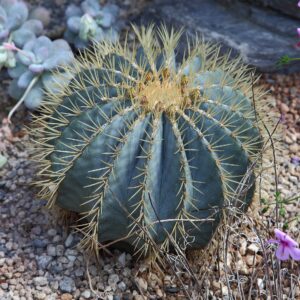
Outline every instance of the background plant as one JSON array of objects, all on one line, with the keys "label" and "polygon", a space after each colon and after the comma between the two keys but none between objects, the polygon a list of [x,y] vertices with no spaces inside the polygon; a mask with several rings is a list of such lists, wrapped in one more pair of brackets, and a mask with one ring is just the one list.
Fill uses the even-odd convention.
[{"label": "background plant", "polygon": [[25,3],[21,1],[15,0],[0,0],[0,68],[5,67],[10,68],[16,66],[16,60],[13,52],[10,51],[3,46],[4,43],[9,43],[13,42],[18,47],[22,48],[27,41],[33,39],[41,34],[43,30],[43,25],[41,21],[36,19],[28,19],[29,13],[28,9]]},{"label": "background plant", "polygon": [[119,7],[113,4],[100,5],[99,0],[85,0],[78,6],[72,4],[66,9],[67,29],[65,32],[64,37],[70,44],[74,44],[76,48],[82,49],[88,46],[94,41],[99,42],[103,40],[109,40],[116,41],[118,38],[117,30],[118,26],[117,21],[119,13]]}]

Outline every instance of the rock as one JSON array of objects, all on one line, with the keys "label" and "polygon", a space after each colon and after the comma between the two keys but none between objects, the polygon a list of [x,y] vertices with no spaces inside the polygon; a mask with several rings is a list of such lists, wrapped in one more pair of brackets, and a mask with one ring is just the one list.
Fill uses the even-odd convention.
[{"label": "rock", "polygon": [[286,1],[278,0],[246,0],[246,1],[257,4],[267,7],[269,7],[282,12],[285,14],[287,14],[298,18],[299,20],[300,16],[300,12],[298,8],[297,10],[296,4],[296,1],[292,0],[284,0]]},{"label": "rock", "polygon": [[19,176],[23,176],[24,174],[24,170],[22,169],[18,169],[17,174]]},{"label": "rock", "polygon": [[[153,0],[135,22],[143,24],[155,23],[158,24],[164,23],[177,29],[184,28],[187,36],[193,37],[197,34],[204,37],[208,41],[216,42],[222,44],[222,52],[232,48],[232,55],[240,54],[244,62],[253,66],[262,71],[284,71],[295,72],[300,70],[300,64],[292,64],[286,65],[279,69],[276,63],[282,56],[287,55],[291,57],[299,57],[299,51],[291,46],[296,43],[295,36],[299,21],[268,8],[258,7],[252,5],[248,3],[238,1],[194,0],[187,1],[177,0]],[[186,49],[186,39],[182,38],[180,42],[179,53],[183,54]],[[295,10],[297,10],[295,1]]]},{"label": "rock", "polygon": [[40,277],[37,277],[33,278],[33,283],[37,286],[43,286],[47,285],[48,281],[46,277],[38,276]]},{"label": "rock", "polygon": [[260,278],[258,278],[257,281],[257,285],[261,291],[262,290],[264,289],[264,280]]},{"label": "rock", "polygon": [[98,272],[98,270],[96,266],[95,265],[91,265],[89,268],[89,271],[92,276],[97,276]]},{"label": "rock", "polygon": [[57,245],[56,248],[56,255],[59,256],[63,256],[65,249],[63,245]]},{"label": "rock", "polygon": [[141,291],[146,292],[148,288],[148,284],[146,280],[144,279],[145,278],[140,277],[136,278],[136,284],[138,285],[141,290]]},{"label": "rock", "polygon": [[127,254],[123,253],[118,257],[118,261],[122,267],[125,267],[126,263],[126,255]]},{"label": "rock", "polygon": [[246,264],[251,267],[251,266],[255,265],[256,261],[255,256],[253,255],[247,255],[246,258]]},{"label": "rock", "polygon": [[9,251],[11,251],[13,247],[13,243],[11,242],[7,242],[5,245],[6,249]]},{"label": "rock", "polygon": [[64,276],[60,282],[59,283],[59,287],[62,292],[65,292],[70,293],[76,289],[74,280],[72,278]]},{"label": "rock", "polygon": [[253,243],[249,245],[247,249],[250,254],[256,254],[259,250],[259,248],[257,244],[255,244]]},{"label": "rock", "polygon": [[59,286],[58,281],[51,281],[50,283],[50,287],[55,290],[57,290]]},{"label": "rock", "polygon": [[156,292],[156,296],[157,294],[158,298],[163,298],[164,296],[164,295],[161,289],[157,289]]},{"label": "rock", "polygon": [[65,242],[65,247],[67,247],[67,248],[71,246],[73,242],[74,238],[73,234],[71,232],[66,239]]},{"label": "rock", "polygon": [[47,254],[50,256],[55,256],[57,255],[56,251],[56,247],[55,246],[50,244],[50,245],[47,246]]},{"label": "rock", "polygon": [[42,230],[40,226],[36,226],[31,229],[31,233],[37,235],[35,236],[40,236],[42,231]]},{"label": "rock", "polygon": [[127,286],[126,285],[122,280],[119,284],[118,282],[118,285],[117,285],[119,289],[123,292],[125,291]]},{"label": "rock", "polygon": [[81,293],[81,296],[86,299],[92,298],[91,297],[91,291],[89,290],[85,290],[85,291]]},{"label": "rock", "polygon": [[32,242],[32,245],[36,248],[43,248],[47,245],[47,241],[38,239],[34,239]]},{"label": "rock", "polygon": [[228,288],[227,286],[222,286],[222,295],[224,296],[228,296],[229,293]]},{"label": "rock", "polygon": [[287,113],[289,110],[289,108],[287,104],[283,103],[280,104],[280,109],[282,113]]},{"label": "rock", "polygon": [[0,267],[1,267],[5,264],[5,260],[7,259],[4,258],[0,258]]},{"label": "rock", "polygon": [[118,275],[116,274],[110,274],[108,280],[109,287],[110,285],[113,289],[117,287],[116,286],[119,281],[120,280]]},{"label": "rock", "polygon": [[241,238],[239,251],[242,256],[246,255],[247,245],[247,240],[243,238]]},{"label": "rock", "polygon": [[72,300],[73,299],[72,295],[68,293],[65,293],[61,295],[61,300]]},{"label": "rock", "polygon": [[56,230],[52,228],[53,229],[49,229],[47,233],[49,236],[54,237],[56,235],[57,231]]},{"label": "rock", "polygon": [[34,296],[35,299],[38,300],[42,300],[46,299],[47,295],[43,292],[36,292]]},{"label": "rock", "polygon": [[8,283],[6,282],[2,282],[1,284],[0,282],[0,286],[3,290],[7,290],[8,288]]},{"label": "rock", "polygon": [[82,277],[84,274],[84,269],[83,268],[79,268],[75,270],[75,276],[78,277]]},{"label": "rock", "polygon": [[36,258],[38,266],[39,266],[39,268],[43,270],[46,269],[49,264],[53,259],[51,256],[43,255],[41,256],[40,256]]},{"label": "rock", "polygon": [[238,269],[240,274],[244,275],[248,275],[249,273],[249,269],[247,265],[244,261],[243,259],[239,259],[236,264],[237,268]]},{"label": "rock", "polygon": [[289,148],[291,152],[297,154],[299,150],[299,145],[296,143],[295,143],[291,145],[290,144]]}]

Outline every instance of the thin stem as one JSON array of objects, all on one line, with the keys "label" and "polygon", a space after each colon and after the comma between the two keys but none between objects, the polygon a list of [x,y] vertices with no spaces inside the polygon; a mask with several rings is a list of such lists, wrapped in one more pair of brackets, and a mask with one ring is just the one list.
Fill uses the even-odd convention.
[{"label": "thin stem", "polygon": [[8,115],[8,122],[11,123],[11,119],[13,115],[15,112],[24,101],[27,96],[31,90],[38,80],[39,78],[39,76],[35,76],[37,77],[34,77],[25,91],[22,97],[21,98],[17,103],[10,111]]},{"label": "thin stem", "polygon": [[289,61],[300,61],[300,58],[290,58]]}]

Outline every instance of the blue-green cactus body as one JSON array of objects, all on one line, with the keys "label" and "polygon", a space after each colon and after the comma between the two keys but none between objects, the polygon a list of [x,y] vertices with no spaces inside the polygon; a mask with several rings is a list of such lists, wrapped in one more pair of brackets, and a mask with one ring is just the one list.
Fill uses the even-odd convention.
[{"label": "blue-green cactus body", "polygon": [[[160,48],[163,59],[158,54],[153,58],[145,44],[146,37],[141,36],[140,41],[144,48],[144,52],[137,51],[136,57],[127,55],[112,47],[111,51],[83,67],[74,69],[73,78],[43,124],[43,134],[49,137],[47,145],[52,150],[45,157],[50,177],[45,186],[44,192],[51,204],[55,203],[64,209],[83,214],[87,225],[82,229],[101,243],[123,239],[128,243],[147,253],[153,243],[166,247],[170,246],[171,236],[182,247],[205,247],[211,239],[221,219],[223,208],[231,205],[246,210],[253,197],[255,180],[251,167],[260,152],[263,143],[252,103],[236,73],[227,71],[227,65],[215,65],[210,60],[201,58],[207,53],[199,51],[189,60],[174,64],[164,48]],[[241,193],[241,184],[246,174],[250,174],[245,182]],[[46,185],[52,187],[46,192]]]}]

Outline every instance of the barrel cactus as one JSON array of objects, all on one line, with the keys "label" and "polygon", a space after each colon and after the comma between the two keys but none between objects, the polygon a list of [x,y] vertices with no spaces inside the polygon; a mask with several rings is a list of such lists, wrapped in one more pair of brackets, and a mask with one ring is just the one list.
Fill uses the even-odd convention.
[{"label": "barrel cactus", "polygon": [[181,59],[177,59],[176,52],[181,33],[163,27],[157,30],[152,26],[134,30],[138,41],[131,50],[127,43],[123,45],[106,41],[95,45],[93,52],[87,51],[71,66],[64,70],[73,77],[68,85],[57,83],[58,93],[48,95],[39,114],[34,121],[33,138],[37,143],[36,160],[40,161],[39,181],[35,182],[41,188],[39,196],[48,200],[49,206],[57,205],[65,210],[78,213],[82,216],[78,226],[84,234],[82,245],[88,247],[96,247],[107,242],[122,240],[145,256],[155,247],[167,250],[173,243],[186,248],[202,248],[208,245],[221,219],[224,207],[231,205],[245,210],[252,201],[255,188],[253,166],[260,155],[264,143],[260,128],[260,117],[251,99],[252,83],[247,67],[241,66],[239,60],[230,60],[228,56],[219,56],[218,48],[197,40],[187,47],[188,51]]}]

